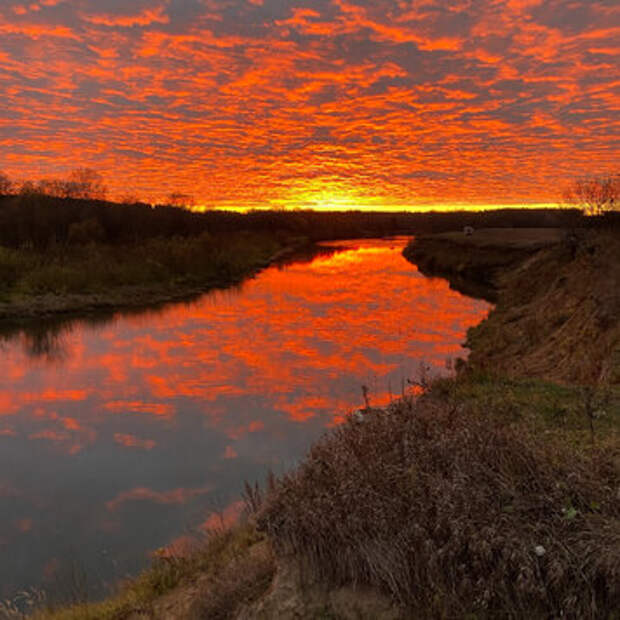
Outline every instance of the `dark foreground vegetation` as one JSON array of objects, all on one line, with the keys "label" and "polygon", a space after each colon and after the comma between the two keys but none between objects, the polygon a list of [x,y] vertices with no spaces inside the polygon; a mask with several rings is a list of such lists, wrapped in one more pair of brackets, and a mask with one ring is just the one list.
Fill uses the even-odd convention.
[{"label": "dark foreground vegetation", "polygon": [[[260,513],[259,524],[280,553],[293,553],[307,561],[310,568],[332,586],[343,583],[370,584],[390,595],[407,617],[450,618],[476,617],[553,618],[607,618],[620,609],[620,508],[618,504],[618,446],[602,438],[592,449],[575,449],[559,431],[562,424],[573,426],[576,420],[553,419],[558,412],[549,411],[548,419],[535,420],[528,409],[533,403],[502,395],[488,376],[473,376],[456,381],[437,381],[423,398],[415,402],[405,399],[382,411],[369,411],[361,421],[353,418],[313,446],[301,467],[277,482]],[[485,391],[484,398],[462,398],[468,390]],[[529,387],[505,383],[508,392]]]}]

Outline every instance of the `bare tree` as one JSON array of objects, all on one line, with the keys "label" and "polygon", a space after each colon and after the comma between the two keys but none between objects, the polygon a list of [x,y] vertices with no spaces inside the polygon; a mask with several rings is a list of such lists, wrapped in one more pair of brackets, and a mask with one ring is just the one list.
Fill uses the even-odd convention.
[{"label": "bare tree", "polygon": [[167,204],[178,207],[185,207],[190,208],[195,205],[195,201],[192,195],[179,192],[174,192],[169,194],[167,198]]},{"label": "bare tree", "polygon": [[27,180],[22,182],[21,183],[19,189],[19,194],[26,196],[35,194],[39,192],[37,185],[33,181]]},{"label": "bare tree", "polygon": [[0,195],[6,195],[10,194],[13,187],[13,184],[8,176],[1,171],[0,172]]},{"label": "bare tree", "polygon": [[576,180],[564,193],[564,198],[567,203],[583,210],[586,215],[600,215],[606,212],[619,210],[620,206],[620,174],[605,176],[591,176]]},{"label": "bare tree", "polygon": [[35,193],[51,196],[60,197],[67,197],[67,182],[59,179],[40,179],[34,186]]},{"label": "bare tree", "polygon": [[66,197],[77,198],[102,200],[106,198],[107,189],[101,175],[93,169],[84,167],[78,168],[72,171],[66,184]]},{"label": "bare tree", "polygon": [[36,182],[30,181],[24,181],[20,187],[20,194],[27,195],[38,194],[63,198],[68,198],[101,200],[105,199],[107,193],[107,189],[101,175],[94,170],[87,168],[78,168],[71,172],[68,179],[56,179],[52,178],[42,179]]}]

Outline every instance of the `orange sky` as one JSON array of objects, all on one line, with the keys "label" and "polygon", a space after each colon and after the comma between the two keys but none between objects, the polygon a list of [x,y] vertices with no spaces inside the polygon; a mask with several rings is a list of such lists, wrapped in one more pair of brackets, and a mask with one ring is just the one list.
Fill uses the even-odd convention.
[{"label": "orange sky", "polygon": [[164,0],[3,0],[0,7],[0,169],[16,179],[64,176],[73,166],[91,166],[103,174],[114,198],[127,194],[158,201],[174,190],[192,194],[199,204],[224,207],[397,207],[425,205],[555,203],[568,181],[578,175],[613,172],[618,158],[620,13],[616,0]]}]

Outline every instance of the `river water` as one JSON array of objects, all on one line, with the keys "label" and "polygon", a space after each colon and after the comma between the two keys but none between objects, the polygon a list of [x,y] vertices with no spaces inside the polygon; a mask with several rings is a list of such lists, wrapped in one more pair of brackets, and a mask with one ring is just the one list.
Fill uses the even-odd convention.
[{"label": "river water", "polygon": [[118,579],[148,565],[150,552],[165,545],[179,546],[194,533],[237,517],[243,481],[263,480],[269,470],[283,472],[301,458],[313,440],[363,403],[362,386],[368,387],[371,405],[384,404],[417,374],[421,360],[444,373],[447,359],[467,355],[461,346],[467,329],[485,317],[490,305],[452,291],[444,280],[425,278],[400,255],[406,239],[350,241],[324,245],[322,253],[269,268],[236,288],[208,293],[190,303],[180,303],[155,310],[47,325],[5,334],[0,341],[0,599],[12,598],[22,588],[35,587],[69,596],[97,596]]}]

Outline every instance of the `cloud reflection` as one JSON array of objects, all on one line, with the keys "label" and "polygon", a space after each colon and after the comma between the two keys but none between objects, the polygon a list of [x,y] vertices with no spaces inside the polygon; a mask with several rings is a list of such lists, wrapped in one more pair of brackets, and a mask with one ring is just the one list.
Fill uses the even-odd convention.
[{"label": "cloud reflection", "polygon": [[[270,268],[238,289],[212,292],[191,303],[172,305],[158,312],[111,317],[108,322],[73,321],[64,332],[64,356],[50,360],[34,354],[23,336],[6,337],[0,365],[0,520],[10,532],[18,519],[32,519],[32,528],[22,534],[44,542],[29,546],[18,571],[0,573],[0,593],[35,583],[52,557],[67,557],[67,547],[76,544],[93,570],[110,575],[139,569],[147,551],[160,547],[191,526],[202,523],[215,505],[236,503],[244,480],[262,479],[269,469],[280,471],[292,465],[323,430],[341,422],[346,412],[363,404],[361,385],[369,386],[371,403],[379,406],[400,393],[423,359],[441,371],[447,358],[465,354],[460,345],[467,328],[482,319],[489,305],[451,291],[445,281],[426,279],[400,256],[405,240],[391,241],[355,241],[312,260]],[[96,565],[103,545],[118,562],[117,567]],[[4,544],[8,554],[25,548],[7,533]]]}]

